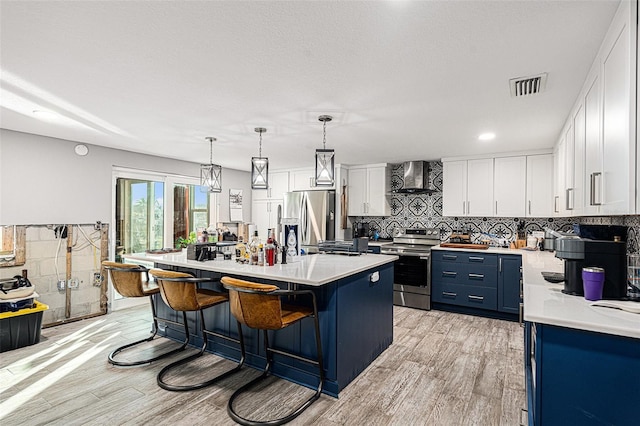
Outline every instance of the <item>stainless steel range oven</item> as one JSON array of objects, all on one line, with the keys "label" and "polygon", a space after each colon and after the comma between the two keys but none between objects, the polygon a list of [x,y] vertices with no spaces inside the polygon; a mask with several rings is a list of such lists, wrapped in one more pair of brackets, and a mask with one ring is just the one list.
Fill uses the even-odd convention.
[{"label": "stainless steel range oven", "polygon": [[394,305],[430,310],[431,306],[430,252],[432,247],[440,243],[439,230],[432,228],[426,229],[408,229],[403,233],[395,237],[392,244],[383,246],[380,253],[398,255],[399,259],[394,263]]}]

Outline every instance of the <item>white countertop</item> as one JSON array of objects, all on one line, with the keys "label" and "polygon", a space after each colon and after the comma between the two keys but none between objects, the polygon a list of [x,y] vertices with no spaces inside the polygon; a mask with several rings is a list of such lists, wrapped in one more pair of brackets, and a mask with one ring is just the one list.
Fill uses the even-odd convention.
[{"label": "white countertop", "polygon": [[[563,260],[556,258],[552,252],[523,251],[524,308],[524,319],[527,321],[597,332],[636,338],[640,338],[640,315],[606,307],[591,306],[591,302],[586,300],[582,297],[562,294],[563,284],[555,284],[545,281],[541,274],[542,271],[557,272],[564,272]],[[631,304],[637,308],[640,304],[636,302],[624,302],[616,301],[617,304]]]},{"label": "white countertop", "polygon": [[159,262],[170,265],[217,272],[239,276],[258,278],[316,286],[320,286],[397,260],[397,256],[390,255],[368,254],[353,256],[322,254],[300,256],[298,261],[271,266],[258,266],[238,263],[234,260],[223,260],[219,259],[201,262],[186,259],[186,251],[173,254],[152,254],[142,253],[123,255],[126,260],[131,261]]}]

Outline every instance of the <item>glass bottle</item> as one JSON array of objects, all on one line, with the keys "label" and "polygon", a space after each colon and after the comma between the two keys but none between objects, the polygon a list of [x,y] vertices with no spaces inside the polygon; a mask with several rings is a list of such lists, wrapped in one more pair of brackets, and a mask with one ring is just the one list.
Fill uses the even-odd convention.
[{"label": "glass bottle", "polygon": [[266,264],[269,266],[273,266],[275,263],[275,256],[276,250],[272,236],[271,236],[267,239],[267,243],[265,248],[266,260]]},{"label": "glass bottle", "polygon": [[290,229],[287,238],[287,254],[290,258],[297,255],[297,247],[296,249],[297,241],[296,236],[293,229]]},{"label": "glass bottle", "polygon": [[259,244],[258,253],[258,263],[257,261],[258,266],[264,266],[265,262],[265,256],[264,247],[262,243]]},{"label": "glass bottle", "polygon": [[252,239],[249,245],[250,257],[250,265],[257,265],[258,263],[258,256],[260,241],[258,235],[258,231],[255,231]]}]

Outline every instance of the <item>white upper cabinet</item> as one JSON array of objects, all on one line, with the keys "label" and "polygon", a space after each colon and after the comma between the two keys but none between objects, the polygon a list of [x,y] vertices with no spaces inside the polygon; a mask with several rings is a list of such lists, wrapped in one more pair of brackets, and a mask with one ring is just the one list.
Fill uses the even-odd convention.
[{"label": "white upper cabinet", "polygon": [[526,214],[525,203],[526,205],[526,194],[524,189],[526,188],[526,180],[527,160],[526,156],[495,158],[494,163],[494,178],[495,182],[494,187],[495,216],[502,217],[524,217]]},{"label": "white upper cabinet", "polygon": [[[636,68],[636,40],[637,26],[636,22],[637,2],[622,2],[603,45],[601,70],[603,91],[602,129],[603,141],[603,185],[602,214],[628,214],[635,213],[635,166],[636,162],[635,143],[635,98]],[[633,4],[634,14],[630,10]]]},{"label": "white upper cabinet", "polygon": [[588,78],[584,98],[585,122],[585,161],[584,166],[585,186],[584,215],[600,215],[600,206],[602,202],[602,157],[601,118],[601,95],[599,73],[595,72]]},{"label": "white upper cabinet", "polygon": [[493,158],[487,159],[452,161],[443,162],[443,216],[493,216]]},{"label": "white upper cabinet", "polygon": [[335,189],[335,184],[332,186],[316,186],[315,181],[315,168],[306,168],[302,169],[291,170],[289,173],[289,191],[315,190],[328,190]]},{"label": "white upper cabinet", "polygon": [[551,217],[553,214],[553,163],[554,159],[552,154],[546,154],[544,155],[534,155],[526,157],[526,192],[527,196],[526,209],[526,217]]},{"label": "white upper cabinet", "polygon": [[283,194],[289,191],[289,171],[283,172],[269,172],[269,179],[268,184],[269,188],[265,190],[257,189],[252,190],[252,199],[283,199],[284,195]]},{"label": "white upper cabinet", "polygon": [[573,117],[573,151],[572,172],[572,181],[569,194],[570,199],[568,203],[570,207],[571,215],[576,216],[583,215],[585,203],[585,150],[586,146],[585,141],[586,129],[584,104],[580,103]]},{"label": "white upper cabinet", "polygon": [[565,186],[566,170],[565,139],[563,131],[563,135],[554,148],[554,197],[553,208],[554,216],[567,216],[566,203],[566,184]]},{"label": "white upper cabinet", "polygon": [[387,196],[389,181],[389,168],[385,165],[372,165],[363,167],[356,167],[349,169],[348,176],[349,185],[347,198],[348,202],[348,216],[386,216],[390,215],[390,209]]},{"label": "white upper cabinet", "polygon": [[259,235],[263,241],[268,237],[267,230],[270,228],[275,228],[278,222],[278,211],[282,212],[283,200],[281,199],[252,199],[252,222],[256,225]]}]

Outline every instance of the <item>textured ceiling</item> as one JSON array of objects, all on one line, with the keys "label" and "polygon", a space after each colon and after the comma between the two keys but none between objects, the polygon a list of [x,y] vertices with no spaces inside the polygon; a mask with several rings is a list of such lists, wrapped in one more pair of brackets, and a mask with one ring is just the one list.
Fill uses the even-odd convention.
[{"label": "textured ceiling", "polygon": [[[574,101],[618,5],[619,1],[367,1],[309,1],[287,2],[263,1],[73,1],[0,1],[1,128],[197,162],[208,162],[210,148],[204,137],[215,136],[214,161],[224,166],[248,171],[251,157],[258,154],[258,136],[252,129],[260,125],[269,129],[263,138],[263,155],[270,157],[271,169],[312,166],[314,149],[322,147],[322,126],[316,117],[323,113],[337,116],[327,127],[327,148],[335,148],[338,163],[351,164],[439,159],[443,157],[552,147]],[[510,97],[508,79],[545,72],[549,73],[545,93],[517,99]],[[33,109],[56,110],[64,119],[54,123],[34,118]],[[479,142],[476,136],[490,130],[498,135],[492,142]]]}]

